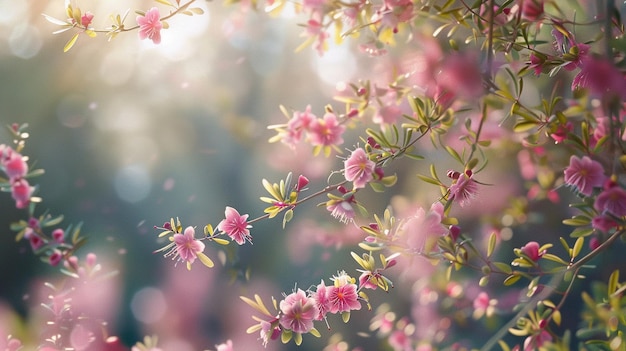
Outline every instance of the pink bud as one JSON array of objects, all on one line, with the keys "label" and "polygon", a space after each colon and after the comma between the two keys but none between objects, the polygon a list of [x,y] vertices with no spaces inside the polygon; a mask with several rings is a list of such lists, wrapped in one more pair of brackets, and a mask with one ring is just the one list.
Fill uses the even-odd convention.
[{"label": "pink bud", "polygon": [[49,264],[52,266],[57,266],[61,261],[63,257],[61,251],[57,250],[54,250],[52,254],[49,257]]},{"label": "pink bud", "polygon": [[449,234],[453,241],[456,242],[461,232],[461,228],[459,226],[455,225],[451,225],[449,229]]},{"label": "pink bud", "polygon": [[529,259],[535,262],[538,261],[545,252],[545,251],[540,253],[539,250],[540,247],[538,243],[534,241],[531,241],[521,248],[522,253],[526,255]]},{"label": "pink bud", "polygon": [[306,177],[302,175],[300,175],[298,179],[297,188],[296,186],[296,191],[302,191],[309,183],[309,179]]},{"label": "pink bud", "polygon": [[13,180],[24,177],[28,171],[28,165],[24,160],[23,156],[16,152],[12,152],[8,160],[4,164],[5,168],[5,172],[9,178]]},{"label": "pink bud", "polygon": [[357,90],[357,94],[358,96],[362,96],[366,94],[367,92],[368,91],[364,88],[362,87]]},{"label": "pink bud", "polygon": [[35,235],[31,235],[29,240],[33,251],[35,251],[44,245],[44,242],[39,236]]},{"label": "pink bud", "polygon": [[63,243],[64,241],[64,230],[60,228],[56,228],[52,233],[52,236],[56,243]]},{"label": "pink bud", "polygon": [[81,22],[82,26],[86,28],[90,25],[92,21],[94,16],[93,14],[89,12],[85,12],[81,18]]},{"label": "pink bud", "polygon": [[35,229],[39,228],[39,220],[37,218],[31,217],[28,221],[28,227]]},{"label": "pink bud", "polygon": [[92,253],[88,253],[86,256],[86,264],[88,267],[92,267],[96,265],[97,258],[96,254]]},{"label": "pink bud", "polygon": [[25,208],[29,204],[31,196],[34,190],[25,179],[18,179],[11,184],[12,196],[16,203],[16,207],[19,209]]}]

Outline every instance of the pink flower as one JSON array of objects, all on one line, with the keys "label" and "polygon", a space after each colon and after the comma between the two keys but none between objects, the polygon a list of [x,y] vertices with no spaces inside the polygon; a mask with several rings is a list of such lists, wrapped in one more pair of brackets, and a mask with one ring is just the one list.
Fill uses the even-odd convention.
[{"label": "pink flower", "polygon": [[12,151],[6,161],[2,162],[5,172],[9,178],[9,179],[13,180],[21,178],[27,174],[28,170],[28,166],[22,155],[14,151]]},{"label": "pink flower", "polygon": [[617,227],[618,223],[613,220],[610,216],[603,214],[596,216],[592,219],[592,227],[603,232],[608,232],[612,229]]},{"label": "pink flower", "polygon": [[260,334],[260,339],[262,340],[262,344],[265,348],[270,340],[276,340],[280,335],[281,331],[279,327],[277,326],[273,327],[272,325],[273,324],[266,321],[261,321],[260,323],[261,327]]},{"label": "pink flower", "polygon": [[572,57],[568,61],[568,63],[563,66],[566,70],[571,71],[581,66],[588,55],[589,49],[589,45],[584,44],[580,43],[575,43],[577,44],[573,44],[569,51],[568,55]]},{"label": "pink flower", "polygon": [[341,222],[346,224],[354,220],[355,215],[355,211],[352,205],[353,201],[350,200],[354,197],[350,199],[345,200],[341,199],[333,199],[329,200],[326,204],[326,209],[331,212],[331,216],[337,219]]},{"label": "pink flower", "polygon": [[177,254],[180,259],[190,264],[194,262],[198,255],[198,253],[202,253],[205,247],[204,243],[200,241],[195,239],[195,229],[189,225],[185,230],[183,234],[178,233],[173,236]]},{"label": "pink flower", "polygon": [[531,351],[538,350],[547,342],[552,341],[552,337],[548,331],[542,329],[539,333],[527,337],[524,342],[524,346],[523,351]]},{"label": "pink flower", "polygon": [[244,244],[246,240],[252,243],[252,238],[250,234],[249,228],[253,227],[247,223],[248,214],[240,215],[236,209],[230,207],[226,207],[225,214],[225,218],[217,225],[217,229],[227,234],[229,237],[240,245]]},{"label": "pink flower", "polygon": [[292,331],[296,333],[306,333],[313,329],[313,320],[317,317],[319,312],[317,308],[317,304],[313,298],[307,296],[303,290],[299,289],[297,291],[285,297],[285,299],[281,301],[279,305],[282,315],[280,318],[280,325],[284,328]]},{"label": "pink flower", "polygon": [[63,257],[62,253],[58,250],[54,250],[50,256],[49,257],[49,264],[52,266],[57,266],[61,261]]},{"label": "pink flower", "polygon": [[522,3],[521,8],[522,18],[532,21],[536,21],[540,19],[543,14],[544,10],[544,0],[521,0]]},{"label": "pink flower", "polygon": [[362,188],[373,179],[373,174],[375,169],[376,163],[370,160],[365,150],[361,148],[358,148],[353,151],[348,159],[344,161],[344,175],[347,180],[353,182],[354,188]]},{"label": "pink flower", "polygon": [[441,72],[438,79],[438,83],[444,91],[448,92],[454,95],[469,99],[474,99],[480,97],[484,92],[482,75],[480,70],[480,66],[476,55],[464,54],[452,54],[444,60]]},{"label": "pink flower", "polygon": [[52,236],[55,242],[59,243],[63,243],[64,241],[64,236],[65,234],[63,229],[59,228],[58,228],[54,230],[53,229]]},{"label": "pink flower", "polygon": [[160,14],[158,8],[154,7],[146,12],[144,16],[138,16],[136,20],[139,26],[139,36],[141,40],[148,38],[148,39],[152,40],[154,44],[159,44],[161,41],[161,36],[160,32],[163,26],[160,20]]},{"label": "pink flower", "polygon": [[458,202],[462,208],[467,205],[475,198],[478,191],[478,186],[476,182],[472,179],[472,174],[469,170],[464,173],[460,174],[454,183],[450,186],[449,191],[449,199]]},{"label": "pink flower", "polygon": [[311,142],[314,145],[324,146],[339,145],[343,143],[342,135],[345,130],[345,126],[339,124],[336,115],[332,113],[326,113],[322,119],[317,119],[311,122],[309,130]]},{"label": "pink flower", "polygon": [[567,185],[574,186],[582,194],[589,196],[593,193],[593,188],[601,186],[605,180],[604,170],[602,166],[599,162],[593,160],[587,156],[583,156],[582,159],[574,155],[570,156],[570,163],[564,172],[564,180]]},{"label": "pink flower", "polygon": [[296,111],[291,118],[287,124],[287,129],[286,133],[282,136],[282,142],[286,144],[292,148],[295,148],[295,145],[299,143],[302,138],[302,133],[308,130],[311,124],[317,117],[311,113],[311,107],[312,106],[308,105],[304,112]]},{"label": "pink flower", "polygon": [[432,252],[437,246],[437,240],[449,231],[441,222],[443,218],[443,205],[439,202],[435,202],[427,213],[423,208],[419,208],[414,215],[407,219],[404,226],[404,230],[406,233],[406,245],[412,252],[428,253]]},{"label": "pink flower", "polygon": [[216,346],[217,350],[215,351],[231,351],[235,350],[233,348],[232,340],[229,339],[224,343],[217,345]]},{"label": "pink flower", "polygon": [[34,187],[30,186],[27,180],[21,178],[16,180],[11,183],[12,196],[16,203],[16,207],[20,209],[25,208],[29,204],[31,196],[34,191]]},{"label": "pink flower", "polygon": [[331,303],[328,297],[329,288],[325,284],[323,280],[316,286],[316,291],[311,294],[311,296],[315,301],[317,306],[318,312],[317,317],[316,315],[315,320],[319,320],[323,319],[330,310],[331,306]]},{"label": "pink flower", "polygon": [[351,282],[354,280],[342,270],[339,275],[332,278],[334,285],[328,288],[327,297],[330,302],[330,313],[337,313],[348,312],[352,310],[358,310],[362,307],[358,300],[357,285]]},{"label": "pink flower", "polygon": [[84,28],[88,28],[92,21],[94,16],[91,12],[86,12],[82,15],[81,19],[81,23]]},{"label": "pink flower", "polygon": [[533,241],[531,241],[521,248],[522,253],[524,253],[528,258],[534,262],[537,262],[543,255],[546,251],[544,250],[540,252],[539,251],[540,246],[537,242]]},{"label": "pink flower", "polygon": [[613,185],[601,192],[596,199],[594,206],[596,210],[602,213],[606,212],[618,217],[626,216],[626,190],[617,185]]},{"label": "pink flower", "polygon": [[360,275],[359,280],[359,284],[361,288],[365,288],[375,290],[379,286],[375,283],[378,279],[377,275],[380,275],[374,273],[370,271],[365,271]]},{"label": "pink flower", "polygon": [[590,56],[582,60],[580,64],[581,68],[580,72],[574,77],[571,87],[572,91],[581,88],[589,89],[590,94],[597,97],[615,97],[622,98],[626,97],[626,83],[624,79],[624,75],[621,71],[617,69],[613,63],[606,59]]}]

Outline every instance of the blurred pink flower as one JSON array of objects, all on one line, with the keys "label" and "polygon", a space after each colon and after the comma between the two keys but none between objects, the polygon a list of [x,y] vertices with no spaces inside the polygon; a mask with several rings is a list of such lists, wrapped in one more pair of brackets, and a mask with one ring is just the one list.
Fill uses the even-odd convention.
[{"label": "blurred pink flower", "polygon": [[309,136],[312,144],[315,145],[324,146],[339,145],[343,143],[342,135],[345,130],[345,126],[341,125],[337,119],[336,115],[332,113],[326,113],[322,119],[319,118],[311,122],[309,130]]},{"label": "blurred pink flower", "polygon": [[313,329],[313,322],[319,313],[316,302],[313,298],[307,296],[303,290],[299,289],[286,297],[281,301],[279,305],[282,315],[280,318],[280,325],[284,328],[292,331],[296,333],[306,333]]},{"label": "blurred pink flower", "polygon": [[227,234],[229,237],[240,245],[244,244],[246,240],[252,243],[252,238],[250,234],[249,228],[253,227],[247,223],[248,214],[240,215],[236,209],[227,206],[225,212],[225,218],[217,225],[217,229]]},{"label": "blurred pink flower", "polygon": [[606,178],[604,174],[604,170],[601,164],[587,156],[583,156],[582,159],[574,155],[570,156],[570,164],[564,171],[564,180],[567,185],[574,186],[582,194],[589,196],[592,194],[594,187],[600,187],[604,182]]},{"label": "blurred pink flower", "polygon": [[626,190],[625,190],[617,184],[610,186],[598,195],[594,204],[596,210],[602,213],[606,212],[618,217],[626,216]]},{"label": "blurred pink flower", "polygon": [[16,203],[16,207],[20,209],[25,208],[29,204],[31,196],[35,188],[30,186],[27,180],[21,178],[16,180],[11,183],[12,197]]},{"label": "blurred pink flower", "polygon": [[229,339],[224,343],[217,345],[216,346],[217,350],[215,351],[234,351],[232,340]]},{"label": "blurred pink flower", "polygon": [[287,129],[286,133],[282,136],[282,142],[286,144],[292,148],[295,148],[295,145],[299,143],[302,138],[302,133],[308,130],[311,124],[317,117],[311,113],[311,107],[312,106],[308,105],[304,112],[297,111],[293,113],[292,118],[288,121],[287,125]]},{"label": "blurred pink flower", "polygon": [[589,45],[584,44],[580,43],[574,43],[570,49],[568,55],[573,56],[568,63],[563,66],[566,70],[571,71],[579,67],[581,67],[584,61],[587,57],[589,53]]},{"label": "blurred pink flower", "polygon": [[10,180],[15,180],[24,177],[28,172],[28,166],[22,155],[17,152],[13,151],[10,155],[6,160],[2,162],[6,174]]},{"label": "blurred pink flower", "polygon": [[[478,192],[478,183],[473,180],[471,172],[467,171],[466,173],[462,173],[449,188],[449,199],[459,203],[461,207],[468,205],[476,196]],[[471,173],[468,175],[467,173]]]},{"label": "blurred pink flower", "polygon": [[603,58],[597,58],[593,56],[585,57],[580,63],[581,70],[574,78],[571,87],[572,91],[581,88],[589,89],[590,95],[598,97],[615,97],[622,98],[626,97],[626,82],[624,78],[624,74],[616,68],[614,64],[608,60]]},{"label": "blurred pink flower", "polygon": [[605,214],[600,214],[602,215],[595,216],[592,220],[592,226],[593,228],[601,231],[606,232],[610,231],[612,228],[616,228],[618,225],[618,223],[614,221],[611,217]]},{"label": "blurred pink flower", "polygon": [[56,229],[52,231],[52,237],[56,243],[63,243],[64,241],[64,236],[65,234],[63,229],[59,228]]},{"label": "blurred pink flower", "polygon": [[137,16],[136,20],[139,26],[139,36],[141,40],[146,39],[146,38],[152,40],[154,44],[159,44],[161,41],[161,36],[160,32],[163,26],[160,20],[160,14],[158,8],[154,7],[146,12],[144,16]]},{"label": "blurred pink flower", "polygon": [[533,351],[538,350],[547,342],[552,341],[552,337],[548,331],[542,329],[539,333],[529,336],[525,339],[524,344],[523,351]]},{"label": "blurred pink flower", "polygon": [[344,161],[344,175],[347,181],[353,182],[354,188],[362,188],[373,179],[373,174],[375,169],[376,163],[370,160],[365,150],[361,148],[358,148],[353,151],[348,159]]},{"label": "blurred pink flower", "polygon": [[60,263],[63,258],[62,252],[58,250],[54,250],[48,259],[51,266],[56,266]]},{"label": "blurred pink flower", "polygon": [[84,13],[81,18],[81,23],[83,27],[88,28],[89,26],[92,22],[94,15],[90,12],[88,11]]},{"label": "blurred pink flower", "polygon": [[521,13],[523,18],[531,21],[535,21],[539,20],[542,16],[544,11],[544,0],[521,0]]},{"label": "blurred pink flower", "polygon": [[195,239],[195,229],[189,225],[185,230],[183,234],[178,233],[173,236],[176,247],[177,254],[180,258],[182,260],[189,263],[193,263],[197,257],[197,253],[203,252],[205,245],[200,241]]},{"label": "blurred pink flower", "polygon": [[419,208],[414,215],[408,218],[404,226],[406,234],[406,243],[409,250],[415,253],[430,253],[436,246],[438,238],[448,233],[448,229],[440,222],[443,218],[443,205],[439,202],[435,202],[427,213],[423,208]]},{"label": "blurred pink flower", "polygon": [[454,95],[467,99],[474,99],[482,96],[484,92],[482,75],[480,70],[480,66],[476,55],[470,54],[453,54],[446,57],[442,65],[440,74],[437,80],[440,87],[445,91]]}]

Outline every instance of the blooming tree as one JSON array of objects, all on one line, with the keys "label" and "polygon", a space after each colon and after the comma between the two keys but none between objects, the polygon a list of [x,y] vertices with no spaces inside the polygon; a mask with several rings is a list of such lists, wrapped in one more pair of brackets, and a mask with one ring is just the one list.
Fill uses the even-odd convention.
[{"label": "blooming tree", "polygon": [[[325,107],[309,105],[300,110],[278,107],[287,121],[267,127],[274,134],[268,141],[283,144],[286,153],[303,144],[311,146],[311,158],[336,157],[342,159],[323,184],[315,184],[309,175],[289,173],[278,181],[262,179],[264,213],[255,216],[226,205],[223,219],[216,224],[183,225],[184,213],[177,213],[157,228],[163,255],[185,265],[188,270],[215,267],[214,259],[204,252],[210,243],[223,252],[271,238],[254,233],[258,222],[282,219],[282,228],[287,231],[294,220],[310,213],[301,210],[304,203],[317,202],[324,222],[359,229],[359,242],[350,249],[352,268],[337,267],[320,280],[301,280],[281,296],[265,297],[255,293],[240,298],[254,311],[248,333],[255,333],[264,347],[275,342],[303,344],[307,335],[321,337],[338,322],[331,315],[339,314],[344,323],[352,323],[351,314],[369,311],[370,331],[392,350],[453,350],[474,348],[512,350],[625,349],[624,288],[618,267],[598,259],[623,249],[626,208],[624,30],[618,1],[481,0],[477,1],[304,1],[294,5],[282,0],[239,4],[244,14],[250,7],[277,14],[292,5],[301,20],[304,41],[299,50],[311,44],[320,56],[331,50],[329,40],[357,49],[360,55],[392,67],[383,77],[372,74],[345,85]],[[52,266],[62,265],[66,273],[81,284],[102,273],[94,254],[88,254],[83,263],[74,254],[83,242],[79,225],[59,228],[62,217],[36,213],[37,188],[28,181],[43,172],[31,169],[28,158],[22,154],[27,136],[25,126],[11,125],[16,145],[0,144],[1,188],[11,193],[16,208],[25,210],[28,218],[11,225],[19,240],[28,240],[34,253]],[[203,15],[194,2],[159,0],[147,11],[138,11],[134,23],[125,15],[111,15],[112,24],[104,30],[91,26],[97,14],[82,11],[74,4],[66,4],[67,19],[45,18],[72,34],[63,51],[70,51],[82,34],[92,37],[104,32],[110,40],[123,33],[137,31],[139,39],[161,44],[161,32],[169,28],[167,20],[178,15]],[[76,291],[53,287],[49,308],[57,325],[72,325],[58,330],[52,328],[40,350],[68,349],[120,342],[115,338],[95,337],[92,327],[84,318],[64,315],[63,297]],[[408,294],[411,313],[390,310],[394,294]],[[132,350],[159,350],[156,337],[147,337]],[[237,340],[215,345],[218,351],[237,349]],[[477,331],[487,338],[461,336],[464,329]],[[5,349],[16,350],[21,344],[9,336]],[[428,194],[424,203],[414,199],[417,191]],[[566,309],[570,304],[581,306],[575,314]],[[543,229],[556,219],[559,225]],[[333,349],[348,349],[336,342]]]}]

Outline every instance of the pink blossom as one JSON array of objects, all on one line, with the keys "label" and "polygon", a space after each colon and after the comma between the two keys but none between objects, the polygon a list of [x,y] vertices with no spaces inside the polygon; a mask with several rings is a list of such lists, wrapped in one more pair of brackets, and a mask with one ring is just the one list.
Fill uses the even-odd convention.
[{"label": "pink blossom", "polygon": [[203,252],[205,245],[200,241],[195,239],[195,229],[189,225],[185,230],[183,234],[178,233],[173,236],[177,254],[180,259],[191,264],[194,262],[197,257],[197,254]]},{"label": "pink blossom", "polygon": [[240,245],[244,244],[246,240],[252,243],[252,238],[250,234],[249,228],[253,227],[247,223],[248,214],[240,215],[236,209],[230,207],[226,207],[225,214],[225,218],[217,225],[217,229],[227,234],[229,237]]},{"label": "pink blossom", "polygon": [[330,302],[330,313],[337,313],[348,312],[352,310],[358,310],[362,307],[358,299],[357,286],[352,281],[354,280],[343,271],[332,278],[334,285],[328,288],[327,297]]},{"label": "pink blossom", "polygon": [[614,185],[609,187],[599,194],[595,201],[594,206],[596,210],[602,213],[606,212],[618,217],[626,216],[626,191],[621,187],[617,185]]},{"label": "pink blossom", "polygon": [[370,160],[365,150],[361,148],[358,148],[353,151],[348,159],[344,161],[344,175],[347,180],[353,182],[354,188],[362,188],[373,179],[373,174],[375,169],[376,163]]},{"label": "pink blossom", "polygon": [[44,245],[45,243],[42,238],[35,234],[33,234],[28,237],[29,242],[33,251],[36,251]]},{"label": "pink blossom", "polygon": [[325,284],[323,280],[316,286],[316,291],[311,294],[311,296],[315,301],[317,306],[318,312],[317,317],[316,315],[315,320],[320,320],[325,318],[327,313],[330,311],[331,306],[331,302],[328,297],[329,288]]},{"label": "pink blossom", "polygon": [[535,54],[536,53],[531,53],[530,56],[529,68],[533,69],[535,74],[535,75],[539,76],[542,72],[544,67],[545,62],[545,58]]},{"label": "pink blossom", "polygon": [[484,92],[482,75],[476,55],[466,54],[452,54],[444,60],[440,75],[437,80],[440,87],[445,91],[454,95],[469,99],[474,99],[480,97]]},{"label": "pink blossom", "polygon": [[376,274],[370,271],[364,271],[359,277],[359,286],[362,288],[370,289],[375,290],[379,286],[375,283],[378,279],[377,274]]},{"label": "pink blossom", "polygon": [[[478,192],[478,183],[475,182],[472,177],[471,171],[467,171],[466,173],[462,173],[450,187],[449,190],[449,200],[455,201],[459,203],[461,207],[468,205],[476,196]],[[467,173],[471,173],[468,175]]]},{"label": "pink blossom", "polygon": [[58,250],[54,250],[48,259],[51,266],[56,266],[60,263],[63,258],[62,252]]},{"label": "pink blossom", "polygon": [[617,69],[613,63],[606,59],[589,56],[580,63],[581,69],[579,73],[574,78],[571,87],[572,91],[581,88],[589,89],[590,94],[594,96],[605,97],[617,97],[622,98],[626,97],[626,84],[623,73]]},{"label": "pink blossom", "polygon": [[326,209],[331,212],[331,216],[337,219],[341,222],[346,224],[354,220],[355,215],[355,211],[353,205],[352,206],[354,196],[347,200],[341,199],[333,199],[329,200],[326,204]]},{"label": "pink blossom", "polygon": [[84,13],[81,18],[81,23],[84,28],[88,28],[92,21],[94,16],[91,12],[88,11]]},{"label": "pink blossom", "polygon": [[542,329],[539,333],[529,336],[525,339],[524,344],[523,351],[533,351],[538,350],[546,343],[552,341],[552,337],[548,331]]},{"label": "pink blossom", "polygon": [[404,229],[406,233],[406,243],[408,248],[414,252],[425,253],[429,253],[436,247],[436,243],[440,236],[447,234],[448,230],[441,222],[443,218],[443,205],[439,202],[435,202],[427,213],[422,207],[418,209],[415,214],[408,219],[404,225]]},{"label": "pink blossom", "polygon": [[343,143],[342,135],[345,130],[345,126],[341,125],[337,119],[336,115],[332,113],[326,113],[322,119],[317,119],[311,122],[309,130],[311,143],[314,145],[324,146],[339,145]]},{"label": "pink blossom", "polygon": [[285,297],[285,299],[280,302],[279,306],[282,314],[280,318],[280,325],[284,328],[292,331],[296,333],[306,333],[313,329],[313,322],[319,313],[316,302],[313,298],[307,296],[303,290],[299,289],[297,291]]},{"label": "pink blossom", "polygon": [[574,155],[570,156],[570,163],[564,172],[564,180],[567,185],[573,186],[582,194],[589,196],[592,194],[594,187],[598,187],[602,185],[606,179],[602,165],[598,162],[592,159],[587,156],[583,156],[582,159]]},{"label": "pink blossom", "polygon": [[28,173],[28,166],[22,155],[14,151],[12,151],[6,160],[2,163],[4,167],[5,172],[11,181],[23,177]]},{"label": "pink blossom", "polygon": [[544,11],[544,0],[521,0],[521,13],[523,18],[531,21],[535,21],[539,20],[542,16]]},{"label": "pink blossom", "polygon": [[233,341],[229,339],[224,343],[217,345],[216,346],[217,350],[215,351],[232,351],[234,350],[232,342]]},{"label": "pink blossom", "polygon": [[161,41],[161,36],[160,32],[163,26],[160,20],[160,14],[158,8],[154,7],[146,12],[144,16],[137,16],[136,20],[139,26],[139,36],[141,40],[148,38],[148,39],[152,40],[154,44],[159,44]]},{"label": "pink blossom", "polygon": [[270,340],[276,340],[280,335],[281,329],[277,326],[273,327],[272,323],[270,323],[266,321],[261,321],[260,323],[261,327],[260,334],[260,339],[262,340],[262,344],[265,348]]},{"label": "pink blossom", "polygon": [[601,214],[597,216],[595,216],[592,220],[592,227],[603,232],[608,232],[612,229],[617,227],[618,223],[614,221],[611,217],[605,214]]},{"label": "pink blossom", "polygon": [[59,228],[56,229],[52,231],[52,237],[56,243],[63,243],[64,241],[64,236],[65,234],[63,229]]},{"label": "pink blossom", "polygon": [[287,124],[287,129],[286,133],[282,136],[282,142],[286,144],[292,148],[295,148],[295,145],[301,141],[303,132],[308,130],[311,124],[317,117],[311,113],[311,107],[312,106],[308,105],[304,112],[296,111],[291,118]]},{"label": "pink blossom", "polygon": [[579,67],[581,67],[584,61],[587,57],[589,53],[589,45],[584,44],[580,43],[574,43],[570,49],[568,55],[572,57],[568,59],[568,63],[563,66],[566,70],[571,71]]},{"label": "pink blossom", "polygon": [[388,342],[394,351],[403,351],[412,350],[411,345],[411,338],[409,338],[403,330],[396,330],[391,333],[388,338]]},{"label": "pink blossom", "polygon": [[521,248],[521,252],[527,256],[531,261],[536,262],[541,258],[546,251],[544,250],[540,252],[539,251],[540,246],[537,242],[533,241],[530,241],[525,245]]},{"label": "pink blossom", "polygon": [[29,204],[31,196],[34,191],[34,187],[30,186],[27,180],[21,178],[16,180],[11,183],[12,196],[16,203],[16,207],[20,209],[25,208]]},{"label": "pink blossom", "polygon": [[554,139],[555,143],[560,143],[567,139],[568,133],[572,131],[573,130],[573,126],[571,122],[567,122],[565,125],[561,124],[557,127],[557,130],[553,133],[550,134],[550,137]]}]

